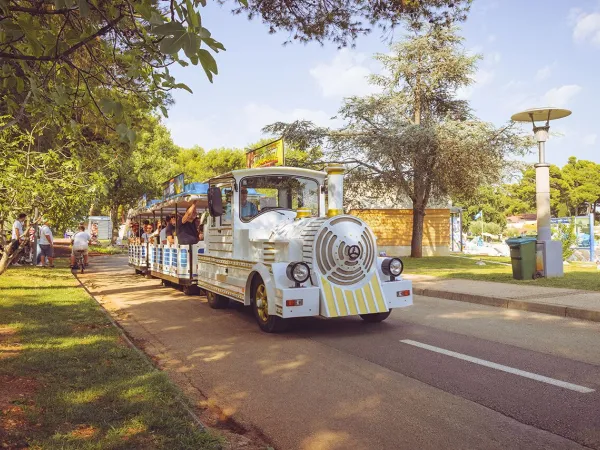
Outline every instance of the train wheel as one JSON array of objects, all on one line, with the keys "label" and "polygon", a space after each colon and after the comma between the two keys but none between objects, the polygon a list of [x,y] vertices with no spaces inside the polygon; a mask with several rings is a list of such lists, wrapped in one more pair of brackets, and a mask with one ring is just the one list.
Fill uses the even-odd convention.
[{"label": "train wheel", "polygon": [[229,304],[229,300],[228,298],[213,292],[207,291],[206,293],[209,306],[213,309],[222,309],[227,308]]},{"label": "train wheel", "polygon": [[391,308],[389,311],[381,313],[365,314],[360,315],[363,320],[368,323],[378,323],[383,321],[388,318],[391,313]]},{"label": "train wheel", "polygon": [[287,323],[280,317],[272,315],[269,315],[269,302],[266,287],[263,280],[259,278],[257,282],[254,283],[253,296],[252,303],[255,316],[261,330],[269,333],[280,332],[285,330]]}]

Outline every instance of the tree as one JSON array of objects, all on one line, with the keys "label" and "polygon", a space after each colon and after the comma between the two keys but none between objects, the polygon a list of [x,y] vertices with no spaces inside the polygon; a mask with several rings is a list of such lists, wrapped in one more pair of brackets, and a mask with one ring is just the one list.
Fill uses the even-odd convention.
[{"label": "tree", "polygon": [[181,148],[174,160],[174,164],[170,167],[171,176],[181,173],[185,173],[185,179],[189,182],[203,182],[212,177],[245,167],[245,154],[243,150],[239,149],[226,148],[212,149],[207,152],[201,147],[197,146],[190,149]]},{"label": "tree", "polygon": [[[518,201],[512,203],[513,209],[508,213],[517,214],[536,211],[536,173],[534,167],[528,166],[523,170],[521,180],[508,188],[511,196]],[[571,183],[569,179],[563,175],[561,169],[557,166],[551,165],[549,170],[550,176],[550,197],[551,215],[557,217],[565,214],[569,201],[569,193],[571,189]]]},{"label": "tree", "polygon": [[596,212],[596,208],[600,201],[600,164],[591,161],[583,160],[578,160],[572,156],[562,170],[564,177],[567,178],[572,186],[568,193],[568,203],[570,207],[570,211],[571,215],[587,214],[591,212]]},{"label": "tree", "polygon": [[462,39],[452,27],[428,27],[424,30],[413,29],[412,36],[393,46],[390,54],[375,56],[383,64],[384,74],[372,77],[372,82],[382,87],[382,93],[364,97],[353,97],[345,100],[338,116],[346,121],[346,126],[339,130],[314,127],[310,122],[298,122],[291,124],[277,123],[264,128],[267,132],[282,133],[287,140],[301,147],[324,145],[326,158],[349,165],[348,187],[355,190],[354,194],[393,198],[398,204],[409,198],[413,208],[413,229],[411,247],[411,257],[422,257],[422,240],[425,209],[433,196],[439,198],[475,192],[481,184],[499,182],[506,155],[524,151],[531,141],[513,131],[512,124],[499,129],[490,124],[476,120],[472,115],[466,102],[456,98],[456,90],[471,83],[478,56],[467,56],[461,46]]},{"label": "tree", "polygon": [[[483,219],[487,222],[497,224],[502,231],[506,225],[506,217],[505,210],[507,199],[505,187],[500,184],[495,185],[481,185],[473,194],[473,192],[454,197],[454,206],[463,207],[463,229],[470,230],[470,224],[473,222],[475,215],[482,211],[483,215]],[[481,227],[479,223],[479,231]]]},{"label": "tree", "polygon": [[[322,42],[329,40],[341,46],[345,46],[361,35],[369,33],[372,26],[379,24],[384,31],[406,21],[418,24],[423,23],[444,25],[465,19],[472,0],[435,0],[401,1],[333,0],[316,2],[304,0],[297,1],[281,0],[258,0],[247,2],[247,6],[234,9],[235,14],[247,13],[249,20],[259,15],[269,26],[269,32],[274,33],[279,30],[289,31],[288,43],[295,40],[304,43],[312,41]],[[220,4],[225,4],[227,0],[219,0]],[[360,21],[365,19],[367,26]]]},{"label": "tree", "polygon": [[[95,201],[98,206],[107,208],[110,215],[113,227],[112,234],[112,245],[116,242],[120,225],[119,210],[128,211],[145,193],[149,199],[162,196],[161,183],[170,177],[174,158],[179,150],[173,143],[169,131],[154,118],[149,118],[144,130],[140,134],[138,142],[129,154],[121,152],[125,156],[113,161],[105,166],[103,173],[104,184]],[[128,149],[131,147],[121,143]],[[114,142],[115,146],[120,144]]]},{"label": "tree", "polygon": [[[22,0],[0,1],[1,22],[0,27],[0,58],[3,62],[2,69],[3,87],[16,88],[3,98],[6,110],[0,112],[12,116],[9,126],[30,115],[31,100],[41,98],[75,106],[77,99],[93,103],[95,111],[100,117],[114,116],[123,136],[130,130],[120,102],[120,95],[135,94],[155,108],[163,107],[165,92],[178,88],[190,90],[186,85],[176,82],[167,67],[175,63],[201,65],[210,81],[219,70],[212,54],[224,50],[224,46],[213,38],[203,22],[200,7],[207,5],[205,0],[168,0],[164,2],[151,2],[144,0],[120,0],[105,2],[89,0],[57,0],[53,2]],[[283,0],[257,1],[239,0],[233,2],[235,13],[247,13],[250,18],[260,16],[272,31],[287,30],[302,42],[332,40],[342,46],[371,30],[360,22],[365,19],[372,25],[395,26],[403,19],[418,21],[442,22],[454,19],[464,19],[471,0],[425,0],[417,2],[378,2],[374,5],[367,1],[341,0],[314,3],[307,0],[291,2]],[[186,60],[180,58],[180,52],[185,53]],[[71,88],[75,78],[77,87]]]}]

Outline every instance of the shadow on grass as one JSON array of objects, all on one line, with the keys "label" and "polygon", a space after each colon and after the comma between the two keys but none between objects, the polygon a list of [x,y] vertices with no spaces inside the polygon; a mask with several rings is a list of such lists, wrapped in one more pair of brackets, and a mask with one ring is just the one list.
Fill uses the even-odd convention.
[{"label": "shadow on grass", "polygon": [[0,299],[0,327],[14,328],[18,332],[10,338],[20,344],[20,351],[4,353],[0,367],[0,375],[7,378],[22,377],[33,379],[38,387],[33,397],[22,405],[28,426],[5,430],[0,429],[3,445],[20,445],[24,442],[35,448],[161,449],[182,448],[212,449],[221,448],[220,439],[201,430],[194,424],[178,402],[179,392],[163,373],[155,370],[137,352],[126,345],[118,331],[82,289],[48,283],[42,287],[26,287],[27,294],[18,291],[22,286],[10,286],[10,279],[1,283],[9,285]]}]

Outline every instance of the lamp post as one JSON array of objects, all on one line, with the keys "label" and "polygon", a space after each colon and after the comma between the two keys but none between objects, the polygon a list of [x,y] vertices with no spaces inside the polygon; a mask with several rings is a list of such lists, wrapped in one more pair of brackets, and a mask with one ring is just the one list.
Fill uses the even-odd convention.
[{"label": "lamp post", "polygon": [[[535,166],[536,172],[536,196],[538,243],[538,251],[542,252],[543,259],[542,274],[548,277],[563,275],[562,256],[562,242],[551,240],[550,219],[550,200],[549,165],[545,159],[545,146],[549,133],[549,122],[569,116],[571,111],[564,109],[546,107],[529,109],[512,115],[511,120],[518,122],[531,122],[533,126],[533,131],[538,144],[539,156],[538,162]],[[538,126],[535,122],[545,120],[545,124]]]}]

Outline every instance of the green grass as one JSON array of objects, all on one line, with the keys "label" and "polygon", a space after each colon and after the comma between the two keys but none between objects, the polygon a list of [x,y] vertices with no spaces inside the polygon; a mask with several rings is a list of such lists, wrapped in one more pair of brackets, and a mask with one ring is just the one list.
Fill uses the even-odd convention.
[{"label": "green grass", "polygon": [[[434,276],[442,278],[454,278],[501,282],[526,285],[600,291],[600,271],[593,265],[578,263],[571,263],[567,266],[564,266],[565,276],[560,278],[553,278],[533,280],[516,280],[512,278],[512,269],[510,265],[493,263],[510,263],[510,258],[504,257],[458,257],[449,256],[445,257],[403,258],[406,274],[421,274]],[[481,258],[487,265],[481,266],[475,264]]]},{"label": "green grass", "polygon": [[89,250],[90,252],[99,253],[105,255],[123,254],[127,253],[127,248],[123,247],[114,247],[98,245],[91,245],[89,246]]},{"label": "green grass", "polygon": [[63,268],[43,269],[26,267],[9,269],[0,279],[0,378],[9,388],[16,385],[16,377],[27,379],[35,388],[11,405],[19,410],[23,419],[16,429],[1,430],[2,424],[13,419],[14,411],[0,412],[0,447],[18,448],[25,447],[45,449],[219,449],[222,440],[198,428],[177,401],[181,394],[164,373],[155,369],[139,354],[125,344],[118,330],[110,322],[98,306],[77,283],[62,261]]}]

